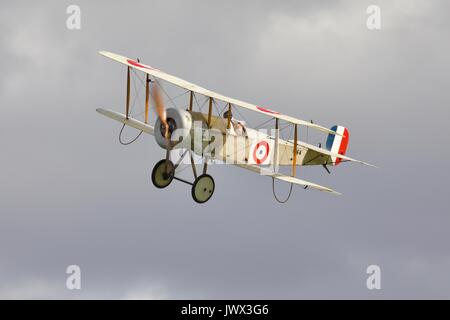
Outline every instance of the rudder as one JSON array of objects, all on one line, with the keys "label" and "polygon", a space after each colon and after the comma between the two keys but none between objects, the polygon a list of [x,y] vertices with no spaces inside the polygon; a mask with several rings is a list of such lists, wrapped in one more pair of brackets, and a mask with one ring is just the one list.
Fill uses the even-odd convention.
[{"label": "rudder", "polygon": [[[345,127],[335,125],[330,129],[342,135],[329,134],[327,140],[326,145],[326,149],[330,151],[341,155],[345,155],[348,146],[349,140],[349,130]],[[331,157],[333,165],[337,165],[341,162],[341,158]]]}]

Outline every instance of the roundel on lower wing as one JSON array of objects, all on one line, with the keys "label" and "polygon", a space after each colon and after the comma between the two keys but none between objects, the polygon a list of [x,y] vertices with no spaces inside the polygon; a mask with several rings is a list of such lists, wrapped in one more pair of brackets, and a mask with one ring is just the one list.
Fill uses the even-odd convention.
[{"label": "roundel on lower wing", "polygon": [[263,112],[271,114],[278,114],[280,113],[269,109],[260,107],[261,106],[256,106],[257,109]]},{"label": "roundel on lower wing", "polygon": [[269,155],[269,146],[268,142],[264,141],[261,141],[256,144],[256,145],[253,152],[253,158],[256,164],[260,164],[265,162]]}]

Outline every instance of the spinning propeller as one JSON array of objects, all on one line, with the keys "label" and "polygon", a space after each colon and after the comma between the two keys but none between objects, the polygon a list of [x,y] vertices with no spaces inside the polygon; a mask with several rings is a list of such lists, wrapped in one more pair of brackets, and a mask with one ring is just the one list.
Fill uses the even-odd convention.
[{"label": "spinning propeller", "polygon": [[170,139],[170,135],[175,128],[175,124],[171,118],[170,125],[169,125],[163,99],[160,92],[158,85],[154,85],[152,89],[154,104],[156,113],[161,122],[161,128],[160,126],[161,133],[164,137],[166,141],[166,151],[165,166],[164,175],[167,179],[169,176],[174,174],[174,167],[170,159],[170,151],[172,146]]},{"label": "spinning propeller", "polygon": [[155,110],[161,122],[164,127],[164,131],[163,135],[167,140],[169,137],[169,125],[167,121],[166,111],[165,109],[164,102],[161,95],[160,91],[157,85],[153,87],[152,91],[153,95],[153,99],[155,103]]}]

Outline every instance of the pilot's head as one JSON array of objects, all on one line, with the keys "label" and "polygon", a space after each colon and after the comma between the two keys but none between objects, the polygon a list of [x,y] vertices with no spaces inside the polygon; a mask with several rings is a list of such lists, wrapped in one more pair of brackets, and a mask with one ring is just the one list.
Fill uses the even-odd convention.
[{"label": "pilot's head", "polygon": [[223,113],[223,118],[226,118],[227,119],[230,112],[230,118],[232,118],[232,115],[230,111],[228,110]]}]

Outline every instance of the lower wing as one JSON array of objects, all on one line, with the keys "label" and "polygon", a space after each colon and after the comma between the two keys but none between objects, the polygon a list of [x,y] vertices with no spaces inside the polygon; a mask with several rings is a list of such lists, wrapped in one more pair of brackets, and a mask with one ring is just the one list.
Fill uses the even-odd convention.
[{"label": "lower wing", "polygon": [[262,168],[256,165],[244,164],[235,164],[240,167],[262,175],[267,176],[283,181],[303,186],[308,187],[321,191],[329,192],[338,195],[342,194],[333,190],[333,189],[310,182],[290,176],[279,173],[273,172]]},{"label": "lower wing", "polygon": [[126,125],[142,131],[149,134],[153,135],[154,133],[154,127],[150,125],[140,121],[133,118],[129,118],[127,119],[125,115],[118,112],[106,109],[101,108],[97,108],[96,111],[101,114],[107,117],[122,123]]},{"label": "lower wing", "polygon": [[[303,186],[308,187],[321,191],[329,192],[335,194],[339,195],[341,194],[327,187],[293,177],[269,171],[260,167],[256,165],[246,164],[240,164],[235,164],[242,168],[258,173],[262,175],[269,176],[275,179]],[[125,115],[118,112],[101,108],[96,109],[96,111],[101,114],[107,117],[144,132],[153,135],[154,133],[154,127],[138,120],[131,118],[127,119]]]}]

